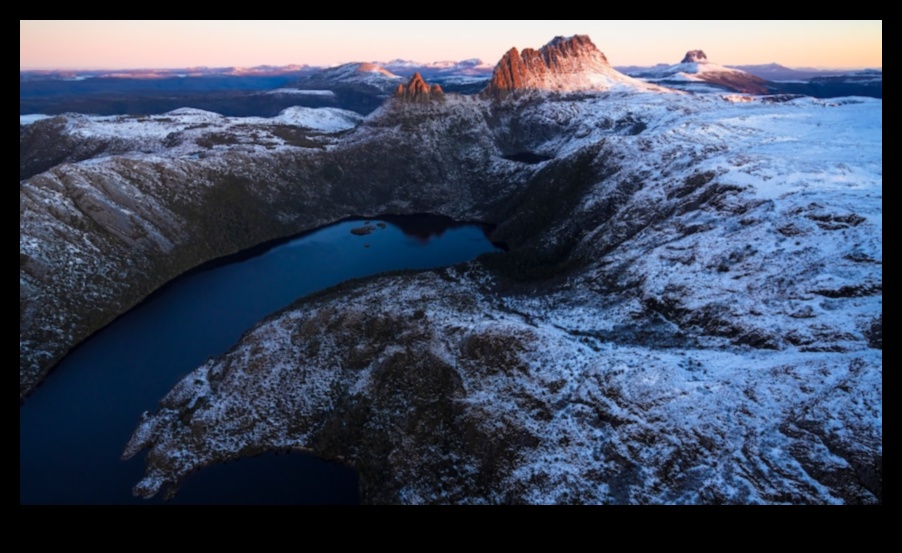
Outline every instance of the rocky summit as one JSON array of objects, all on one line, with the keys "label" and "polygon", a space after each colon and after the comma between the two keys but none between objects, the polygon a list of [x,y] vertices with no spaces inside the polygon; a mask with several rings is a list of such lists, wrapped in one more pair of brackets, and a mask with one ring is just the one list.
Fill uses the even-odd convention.
[{"label": "rocky summit", "polygon": [[767,94],[769,89],[767,81],[745,71],[719,65],[710,61],[703,50],[690,50],[685,54],[680,63],[668,66],[653,68],[647,71],[636,73],[635,76],[668,87],[691,92],[710,91],[730,91],[751,94]]},{"label": "rocky summit", "polygon": [[556,37],[538,50],[527,48],[520,52],[515,48],[511,48],[502,58],[496,66],[487,90],[495,94],[519,90],[542,89],[560,91],[589,90],[606,90],[619,83],[641,84],[629,77],[618,72],[609,64],[607,58],[594,44],[588,36],[576,35],[571,37]]},{"label": "rocky summit", "polygon": [[400,83],[395,92],[395,97],[401,98],[405,100],[422,102],[443,97],[443,92],[441,86],[436,84],[430,85],[426,83],[419,72],[415,72],[406,85]]},{"label": "rocky summit", "polygon": [[708,61],[708,58],[703,50],[689,50],[686,54],[680,63],[704,63]]}]

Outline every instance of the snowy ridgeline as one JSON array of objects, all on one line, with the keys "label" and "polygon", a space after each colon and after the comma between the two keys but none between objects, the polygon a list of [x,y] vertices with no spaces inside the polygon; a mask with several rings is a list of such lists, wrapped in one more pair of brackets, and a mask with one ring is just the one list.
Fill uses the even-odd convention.
[{"label": "snowy ridgeline", "polygon": [[[138,116],[119,115],[101,116],[69,113],[55,117],[65,123],[61,133],[75,140],[114,144],[113,153],[151,153],[173,157],[195,154],[205,148],[251,150],[268,150],[296,146],[298,136],[284,134],[284,127],[289,126],[314,135],[344,131],[359,125],[363,118],[355,112],[330,107],[316,108],[294,106],[283,110],[277,117],[228,117],[215,113],[192,108],[182,108],[160,115]],[[41,114],[20,115],[20,125],[31,125],[53,117]],[[316,142],[315,135],[309,144],[329,144],[328,137]],[[307,93],[331,94],[331,91],[295,91]]]},{"label": "snowy ridgeline", "polygon": [[[446,275],[383,279],[359,288],[345,298],[305,305],[258,326],[235,350],[193,372],[164,399],[160,411],[140,425],[126,453],[153,444],[149,474],[136,490],[146,495],[197,467],[258,449],[311,448],[338,438],[330,433],[356,423],[364,438],[323,451],[368,467],[381,463],[366,448],[389,447],[385,481],[371,483],[369,500],[411,502],[639,502],[644,503],[869,501],[868,492],[842,496],[805,472],[814,466],[842,474],[856,458],[868,459],[882,444],[880,352],[864,351],[851,354],[746,351],[721,348],[650,348],[591,337],[592,326],[577,334],[549,323],[541,311],[528,310],[521,314],[472,289],[480,283],[451,270]],[[366,334],[369,328],[391,329],[393,341],[381,343]],[[557,320],[586,316],[565,307],[554,312]],[[455,471],[436,480],[435,467],[451,462]],[[368,421],[355,420],[357,409],[373,413]],[[485,489],[473,488],[473,481],[492,481]],[[360,352],[370,353],[361,367]],[[603,320],[603,310],[591,314]]]},{"label": "snowy ridgeline", "polygon": [[318,96],[329,97],[335,97],[335,93],[330,90],[305,90],[290,88],[280,88],[264,92],[263,94],[284,95]]},{"label": "snowy ridgeline", "polygon": [[[140,425],[126,451],[129,456],[149,447],[147,476],[135,491],[150,496],[196,468],[254,451],[300,447],[348,460],[362,469],[366,502],[866,503],[882,500],[882,101],[859,98],[778,101],[741,95],[694,96],[642,93],[617,90],[601,95],[528,97],[515,107],[520,146],[551,159],[532,166],[536,180],[592,150],[598,173],[576,202],[544,229],[540,249],[570,238],[569,269],[552,284],[536,284],[536,292],[497,292],[498,276],[480,263],[443,272],[381,278],[298,306],[262,323],[229,352],[186,377]],[[404,130],[384,124],[391,112],[382,109],[371,117],[382,122],[353,137],[357,143],[403,137]],[[415,139],[426,151],[441,151],[446,134],[420,127]],[[521,167],[495,153],[489,169],[500,176]],[[467,105],[490,114],[492,105],[469,98]],[[453,109],[453,98],[443,108],[413,106],[406,111]]]},{"label": "snowy ridgeline", "polygon": [[[108,116],[96,116],[80,114],[64,114],[73,121],[69,128],[80,135],[86,137],[98,135],[105,136],[151,138],[182,130],[186,127],[200,125],[211,125],[223,130],[230,130],[243,125],[264,125],[291,124],[311,130],[323,132],[335,132],[352,128],[361,122],[362,116],[354,112],[335,108],[313,108],[294,106],[284,110],[277,116],[272,118],[254,117],[228,117],[215,113],[193,108],[181,108],[161,115],[139,116],[118,115]],[[334,92],[326,90],[275,89],[266,94],[287,94],[333,96]],[[43,114],[20,115],[20,125],[28,125],[54,116]]]},{"label": "snowy ridgeline", "polygon": [[672,79],[679,78],[687,80],[702,80],[702,76],[706,74],[717,74],[730,73],[740,75],[749,75],[745,71],[730,68],[709,62],[684,62],[674,65],[648,70],[640,73],[641,77],[651,79],[660,79],[665,78]]}]

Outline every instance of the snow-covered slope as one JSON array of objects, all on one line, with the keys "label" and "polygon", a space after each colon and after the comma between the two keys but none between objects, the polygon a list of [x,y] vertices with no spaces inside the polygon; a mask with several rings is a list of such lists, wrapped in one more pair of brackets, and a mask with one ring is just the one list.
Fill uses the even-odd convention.
[{"label": "snow-covered slope", "polygon": [[141,116],[96,116],[71,113],[57,116],[20,116],[20,178],[28,177],[62,163],[126,154],[138,157],[149,155],[173,158],[186,157],[195,158],[221,154],[228,151],[263,151],[297,147],[322,148],[334,141],[330,134],[351,129],[362,121],[363,117],[354,112],[333,108],[311,108],[296,106],[284,109],[277,117],[227,117],[211,112],[190,108],[183,108],[159,115]]},{"label": "snow-covered slope", "polygon": [[26,115],[20,115],[20,126],[29,125],[33,123],[53,116],[49,115],[43,114],[28,114]]},{"label": "snow-covered slope", "polygon": [[[434,212],[469,219],[481,217],[474,204],[489,204],[488,196],[497,194],[486,156],[493,151],[491,137],[474,124],[483,116],[471,101],[451,99],[441,103],[447,134],[460,140],[453,147],[430,151],[403,137],[384,136],[378,141],[356,140],[351,136],[310,131],[287,123],[309,113],[305,110],[283,113],[280,120],[233,119],[191,109],[143,119],[58,116],[34,123],[20,130],[23,168],[34,175],[20,181],[20,398],[29,394],[61,355],[165,282],[204,261],[276,238],[315,228],[355,214]],[[343,126],[341,112],[327,111],[339,120],[326,119],[328,126]],[[518,171],[503,176],[510,183]],[[341,150],[330,151],[341,141]]]},{"label": "snow-covered slope", "polygon": [[[693,91],[708,91],[712,90],[719,91],[726,89],[744,93],[763,94],[767,92],[767,83],[762,79],[744,71],[723,66],[710,62],[703,50],[693,50],[686,53],[680,63],[662,68],[655,68],[635,75],[651,82]],[[698,88],[698,84],[706,84],[711,86]]]},{"label": "snow-covered slope", "polygon": [[[411,141],[432,161],[458,152],[460,162],[492,158],[482,169],[498,182],[491,212],[501,222],[494,236],[511,244],[512,252],[449,270],[377,279],[299,303],[259,324],[232,351],[189,374],[140,424],[126,451],[127,456],[149,447],[147,475],[135,492],[152,495],[198,467],[262,450],[300,447],[354,464],[361,472],[364,500],[373,502],[690,503],[869,503],[882,501],[882,101],[861,99],[772,101],[744,96],[641,94],[619,91],[571,99],[445,102],[399,106],[378,111],[347,145]],[[461,125],[491,135],[497,149],[470,149],[448,131]],[[498,154],[527,150],[553,158],[527,167]]]},{"label": "snow-covered slope", "polygon": [[[347,130],[356,127],[364,118],[355,112],[334,108],[310,108],[297,106],[284,109],[273,121],[297,126],[305,129],[322,132],[335,132]],[[269,121],[264,120],[257,124],[264,124]]]},{"label": "snow-covered slope", "polygon": [[[287,223],[304,210],[285,214],[279,206],[249,228],[239,224],[241,238],[229,237],[230,229],[213,231],[217,225],[252,212],[259,217],[266,202],[254,195],[265,195],[265,187],[256,186],[252,192],[232,190],[250,155],[265,166],[277,155],[302,155],[321,151],[337,141],[336,131],[351,129],[363,119],[357,113],[331,108],[314,109],[293,106],[274,118],[231,118],[195,109],[180,109],[166,114],[142,117],[69,114],[38,119],[20,128],[20,176],[20,222],[20,396],[27,395],[57,358],[103,324],[168,279],[206,259],[295,229]],[[195,243],[189,238],[208,214],[221,220],[202,224],[215,234]],[[244,204],[225,208],[222,214],[212,205],[200,205],[221,194],[227,206],[240,197]],[[279,182],[264,170],[255,172],[255,179]],[[293,171],[290,165],[278,173],[286,180]]]},{"label": "snow-covered slope", "polygon": [[[67,118],[67,132],[83,138],[119,138],[147,143],[160,142],[173,133],[184,132],[200,136],[211,131],[232,133],[238,140],[251,127],[262,127],[291,124],[307,130],[323,132],[335,132],[352,128],[361,122],[363,117],[354,112],[333,108],[313,108],[294,106],[284,110],[274,118],[250,117],[228,117],[215,113],[192,108],[183,108],[160,115],[142,116],[96,116],[73,114],[62,116]],[[194,133],[190,131],[205,131]]]},{"label": "snow-covered slope", "polygon": [[327,90],[347,88],[374,93],[389,94],[405,79],[394,74],[374,63],[349,63],[334,67],[328,68],[302,78],[296,83],[297,87],[303,89],[323,89]]},{"label": "snow-covered slope", "polygon": [[474,58],[460,61],[442,61],[426,63],[398,59],[378,64],[389,71],[398,75],[411,76],[418,71],[426,79],[454,77],[462,78],[467,77],[478,79],[487,79],[491,74],[494,66],[484,63],[479,59]]}]

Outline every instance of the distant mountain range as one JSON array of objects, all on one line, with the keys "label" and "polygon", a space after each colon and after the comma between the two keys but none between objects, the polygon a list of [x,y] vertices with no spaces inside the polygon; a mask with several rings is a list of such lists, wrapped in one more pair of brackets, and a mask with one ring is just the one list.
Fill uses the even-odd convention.
[{"label": "distant mountain range", "polygon": [[290,106],[329,107],[354,110],[364,115],[373,111],[404,82],[416,73],[448,93],[477,94],[490,86],[494,91],[511,87],[548,88],[564,91],[582,88],[601,90],[617,85],[669,87],[693,93],[736,92],[755,94],[797,94],[818,97],[861,96],[882,97],[882,69],[847,72],[806,68],[791,69],[778,64],[743,66],[723,66],[710,62],[702,50],[692,50],[677,64],[646,67],[613,67],[587,37],[570,37],[575,40],[555,40],[539,49],[509,50],[495,67],[477,59],[424,63],[398,59],[387,62],[356,62],[330,67],[303,65],[240,67],[108,70],[20,70],[20,115],[75,112],[108,115],[135,115],[160,114],[185,106],[233,116],[274,116]]},{"label": "distant mountain range", "polygon": [[[206,67],[150,69],[97,69],[75,70],[66,69],[34,70],[20,70],[20,81],[47,80],[65,80],[76,81],[95,78],[146,79],[166,79],[173,78],[227,76],[237,77],[290,75],[298,77],[355,65],[376,66],[399,77],[409,77],[418,72],[427,80],[455,77],[470,77],[474,79],[489,79],[495,66],[476,58],[458,61],[417,62],[410,60],[397,59],[389,61],[354,62],[335,66],[317,66],[305,64],[294,64],[283,66],[264,65],[251,67]],[[804,80],[820,77],[832,77],[866,72],[882,74],[882,69],[845,70],[802,67],[792,68],[776,63],[751,65],[724,65],[723,68],[743,71],[769,81]],[[660,71],[669,68],[671,64],[661,63],[653,66],[613,66],[620,72],[632,76]]]},{"label": "distant mountain range", "polygon": [[[822,77],[831,77],[855,74],[861,72],[878,72],[882,74],[882,69],[868,69],[854,70],[810,68],[806,67],[798,68],[790,68],[777,63],[770,63],[766,64],[736,65],[724,65],[723,68],[743,71],[768,81],[778,81],[801,80],[806,81],[813,78]],[[615,66],[618,70],[626,74],[634,76],[645,73],[650,73],[664,70],[673,66],[663,63],[650,66]]]},{"label": "distant mountain range", "polygon": [[767,82],[763,79],[750,73],[737,69],[730,68],[710,62],[703,50],[693,50],[688,52],[678,64],[667,66],[659,66],[641,71],[633,72],[634,76],[669,87],[699,92],[724,90],[755,94],[764,94],[768,91]]}]

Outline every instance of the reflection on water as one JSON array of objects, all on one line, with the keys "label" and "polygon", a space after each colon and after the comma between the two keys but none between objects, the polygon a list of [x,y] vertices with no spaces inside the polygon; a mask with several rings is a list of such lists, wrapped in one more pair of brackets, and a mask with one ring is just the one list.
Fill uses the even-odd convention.
[{"label": "reflection on water", "polygon": [[[432,216],[393,216],[370,219],[376,228],[362,237],[349,231],[361,226],[361,219],[345,221],[290,240],[253,249],[207,265],[176,279],[71,352],[20,409],[20,504],[63,503],[94,504],[147,503],[132,497],[130,490],[143,474],[143,455],[124,463],[119,457],[143,410],[155,410],[157,403],[177,381],[208,358],[223,353],[255,322],[302,296],[347,280],[391,270],[428,268],[455,264],[498,249],[488,239],[488,227]],[[180,494],[173,502],[204,503],[345,503],[357,501],[357,475],[347,467],[322,461],[308,454],[294,453],[290,455],[268,454],[207,468],[187,478]]]},{"label": "reflection on water", "polygon": [[[389,216],[380,217],[380,220],[394,224],[407,236],[417,239],[422,242],[427,242],[432,239],[442,237],[446,231],[453,229],[459,229],[473,226],[469,223],[459,222],[447,217],[439,216],[412,217],[406,216]],[[482,226],[483,239],[491,241],[490,226]],[[475,235],[472,239],[478,239]]]}]

